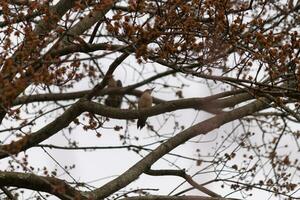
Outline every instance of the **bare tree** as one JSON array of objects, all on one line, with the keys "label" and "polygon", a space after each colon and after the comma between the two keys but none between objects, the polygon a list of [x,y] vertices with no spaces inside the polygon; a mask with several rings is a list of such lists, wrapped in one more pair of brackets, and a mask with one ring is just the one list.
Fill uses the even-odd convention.
[{"label": "bare tree", "polygon": [[[104,0],[1,0],[0,98],[1,141],[0,148],[1,167],[0,176],[1,199],[50,199],[54,196],[66,200],[72,199],[171,200],[209,200],[259,197],[261,191],[274,199],[299,199],[299,132],[297,128],[300,120],[299,109],[300,88],[299,59],[300,46],[299,33],[299,1],[285,0],[280,1],[262,0],[132,0],[126,1]],[[121,149],[138,154],[141,158],[123,173],[102,185],[95,185],[79,181],[80,175],[74,177],[69,174],[76,165],[63,167],[51,154],[53,150],[78,152],[87,150],[99,152],[105,149]],[[144,174],[157,177],[170,176],[183,180],[189,187],[182,189],[179,185],[167,195],[153,192],[142,185],[133,190],[127,187]],[[88,137],[85,132],[91,133],[101,141],[102,132],[108,130],[119,137],[114,146],[85,144],[71,135],[82,132],[82,137]],[[154,88],[152,95],[153,106],[137,109],[137,103],[144,90]],[[60,169],[53,169],[49,166],[42,169],[36,167],[29,161],[47,156],[54,160]],[[195,144],[199,147],[190,157],[177,150],[181,146]],[[177,163],[178,159],[193,161],[197,173],[192,173]],[[143,130],[136,130],[136,119],[148,119]],[[64,146],[48,138],[64,133]],[[41,156],[32,158],[31,149],[42,149]],[[169,168],[159,167],[155,163],[162,160],[169,162]],[[31,196],[23,196],[23,189],[35,191]],[[210,174],[210,179],[201,181],[204,174]],[[220,190],[208,189],[210,185],[218,186]],[[232,125],[223,128],[228,122]],[[158,181],[156,187],[161,187]]]}]

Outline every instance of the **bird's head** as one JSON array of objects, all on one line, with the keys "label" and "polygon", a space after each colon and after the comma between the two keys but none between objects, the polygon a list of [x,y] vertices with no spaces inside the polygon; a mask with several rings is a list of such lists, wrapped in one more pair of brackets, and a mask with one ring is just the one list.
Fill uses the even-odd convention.
[{"label": "bird's head", "polygon": [[118,87],[122,87],[122,82],[119,80],[118,79],[116,83]]},{"label": "bird's head", "polygon": [[147,93],[151,94],[154,89],[155,88],[150,88],[152,89],[147,89],[143,92],[145,93]]}]

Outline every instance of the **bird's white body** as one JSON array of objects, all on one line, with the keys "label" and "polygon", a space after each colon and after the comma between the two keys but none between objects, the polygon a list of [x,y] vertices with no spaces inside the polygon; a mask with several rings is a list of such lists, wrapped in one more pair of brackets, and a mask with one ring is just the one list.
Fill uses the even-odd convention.
[{"label": "bird's white body", "polygon": [[[148,89],[144,91],[140,98],[138,102],[138,109],[142,109],[149,108],[152,106],[153,99],[152,98],[151,93],[153,89]],[[140,129],[144,127],[147,119],[148,118],[142,117],[140,119],[139,117],[137,124],[137,128],[141,128]]]},{"label": "bird's white body", "polygon": [[139,109],[148,108],[152,106],[152,103],[153,99],[152,101],[151,91],[145,91],[141,96],[138,103],[138,107]]}]

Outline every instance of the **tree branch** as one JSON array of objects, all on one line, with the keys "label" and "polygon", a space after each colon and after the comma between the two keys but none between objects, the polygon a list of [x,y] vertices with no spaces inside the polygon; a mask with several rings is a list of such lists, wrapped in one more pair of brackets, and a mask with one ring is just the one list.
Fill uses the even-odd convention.
[{"label": "tree branch", "polygon": [[168,175],[177,176],[184,178],[187,182],[195,188],[204,193],[212,197],[218,197],[220,198],[221,196],[214,192],[208,189],[202,185],[199,184],[194,181],[190,175],[186,174],[185,170],[154,170],[150,169],[145,172],[145,173],[149,175],[156,176],[164,176]]},{"label": "tree branch", "polygon": [[7,197],[8,199],[13,200],[17,200],[17,199],[6,187],[2,186],[0,187],[3,192]]},{"label": "tree branch", "polygon": [[6,172],[0,171],[0,186],[14,187],[30,189],[32,190],[39,191],[48,192],[46,193],[52,194],[58,197],[63,200],[68,200],[79,199],[83,200],[88,198],[72,187],[68,185],[65,181],[56,178],[50,177],[45,177],[27,173],[11,172]]}]

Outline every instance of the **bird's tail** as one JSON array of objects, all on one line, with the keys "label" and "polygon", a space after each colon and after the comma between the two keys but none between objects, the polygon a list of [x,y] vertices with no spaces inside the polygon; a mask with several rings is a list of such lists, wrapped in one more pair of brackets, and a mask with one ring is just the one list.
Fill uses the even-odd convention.
[{"label": "bird's tail", "polygon": [[145,125],[146,123],[146,119],[148,118],[142,118],[138,119],[137,123],[137,127],[138,129],[142,129]]}]

